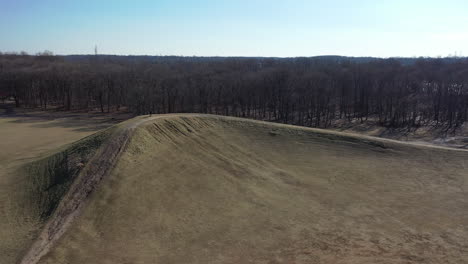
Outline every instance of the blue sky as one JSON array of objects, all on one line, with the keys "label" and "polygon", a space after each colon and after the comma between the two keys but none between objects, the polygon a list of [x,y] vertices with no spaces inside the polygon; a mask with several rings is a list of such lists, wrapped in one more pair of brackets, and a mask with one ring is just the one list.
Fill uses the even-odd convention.
[{"label": "blue sky", "polygon": [[98,46],[99,54],[127,54],[206,56],[273,56],[282,57],[328,55],[369,56],[385,57],[398,56],[446,56],[450,54],[468,55],[468,1],[458,0],[433,1],[411,0],[349,0],[234,0],[230,1],[222,0],[136,0],[132,1],[116,0],[0,0],[0,51],[25,51],[32,53],[44,50],[50,50],[57,54],[89,54],[94,52],[94,45]]}]

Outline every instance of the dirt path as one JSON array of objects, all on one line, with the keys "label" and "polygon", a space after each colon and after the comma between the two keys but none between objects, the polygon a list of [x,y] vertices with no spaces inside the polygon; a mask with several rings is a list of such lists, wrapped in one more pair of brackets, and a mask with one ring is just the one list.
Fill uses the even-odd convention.
[{"label": "dirt path", "polygon": [[96,188],[101,180],[111,171],[123,150],[124,150],[131,136],[134,129],[145,122],[160,118],[162,116],[155,116],[140,119],[127,124],[123,127],[118,129],[116,133],[104,147],[96,153],[95,157],[89,162],[87,167],[77,179],[68,192],[62,200],[53,216],[48,221],[37,239],[22,259],[21,264],[37,264],[41,258],[48,253],[58,239],[64,234],[75,218],[79,215],[81,210],[85,204],[87,198]]}]

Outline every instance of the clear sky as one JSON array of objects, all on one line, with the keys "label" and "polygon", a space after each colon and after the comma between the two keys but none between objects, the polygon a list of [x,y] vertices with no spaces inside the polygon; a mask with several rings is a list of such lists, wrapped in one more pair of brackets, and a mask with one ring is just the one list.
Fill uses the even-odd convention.
[{"label": "clear sky", "polygon": [[92,54],[97,44],[99,53],[105,54],[213,56],[273,56],[280,57],[330,55],[365,56],[389,57],[394,56],[429,56],[468,55],[468,1],[464,0],[319,0],[136,0],[0,0],[0,51],[26,51],[30,53],[46,50],[52,51],[56,54]]}]

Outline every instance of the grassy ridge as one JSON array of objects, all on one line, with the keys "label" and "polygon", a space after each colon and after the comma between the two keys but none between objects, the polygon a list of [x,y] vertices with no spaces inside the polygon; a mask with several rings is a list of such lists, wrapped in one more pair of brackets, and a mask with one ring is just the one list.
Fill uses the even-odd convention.
[{"label": "grassy ridge", "polygon": [[72,226],[52,250],[40,263],[328,263],[462,263],[468,256],[466,239],[468,231],[464,223],[468,222],[467,206],[468,176],[467,170],[468,152],[408,144],[312,129],[233,118],[202,115],[169,115],[154,119],[136,126],[128,145],[112,171],[90,197],[89,202]]},{"label": "grassy ridge", "polygon": [[82,169],[86,167],[88,161],[112,133],[113,127],[89,136],[71,144],[62,147],[58,150],[44,154],[39,158],[20,167],[14,171],[14,182],[8,187],[11,194],[5,204],[1,228],[2,239],[0,246],[1,263],[13,263],[20,260],[23,254],[28,248],[46,222],[53,213],[60,201]]},{"label": "grassy ridge", "polygon": [[19,192],[25,196],[23,204],[29,206],[28,211],[32,212],[44,219],[48,218],[53,212],[57,205],[72,183],[73,181],[96,151],[110,135],[112,129],[108,129],[82,139],[74,143],[51,155],[32,162],[20,168],[18,174],[24,176],[24,182],[22,185],[25,191]]}]

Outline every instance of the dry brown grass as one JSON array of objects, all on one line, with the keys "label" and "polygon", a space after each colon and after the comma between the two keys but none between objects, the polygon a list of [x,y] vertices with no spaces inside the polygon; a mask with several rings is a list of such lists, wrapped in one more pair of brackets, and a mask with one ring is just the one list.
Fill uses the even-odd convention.
[{"label": "dry brown grass", "polygon": [[65,155],[63,151],[67,149],[68,145],[82,138],[95,133],[105,127],[110,127],[112,123],[94,119],[56,118],[37,116],[30,117],[18,116],[14,117],[0,117],[0,263],[4,264],[14,263],[19,260],[30,245],[46,220],[47,209],[55,203],[51,199],[59,199],[59,194],[67,190],[65,182],[53,186],[45,180],[58,179],[60,175],[50,175],[54,168],[63,163]]},{"label": "dry brown grass", "polygon": [[391,141],[239,119],[201,115],[172,115],[154,119],[136,127],[131,141],[112,172],[91,195],[81,214],[53,249],[40,263],[69,263],[319,263],[464,263],[468,257],[468,170],[468,152],[398,143]]},{"label": "dry brown grass", "polygon": [[369,120],[361,122],[358,119],[351,122],[345,121],[336,121],[330,129],[332,130],[370,136],[386,138],[415,143],[422,144],[440,146],[444,146],[454,148],[468,149],[468,124],[464,124],[459,127],[449,127],[439,124],[429,124],[419,127],[408,128],[402,127],[398,128],[384,127],[379,124],[376,120]]}]

